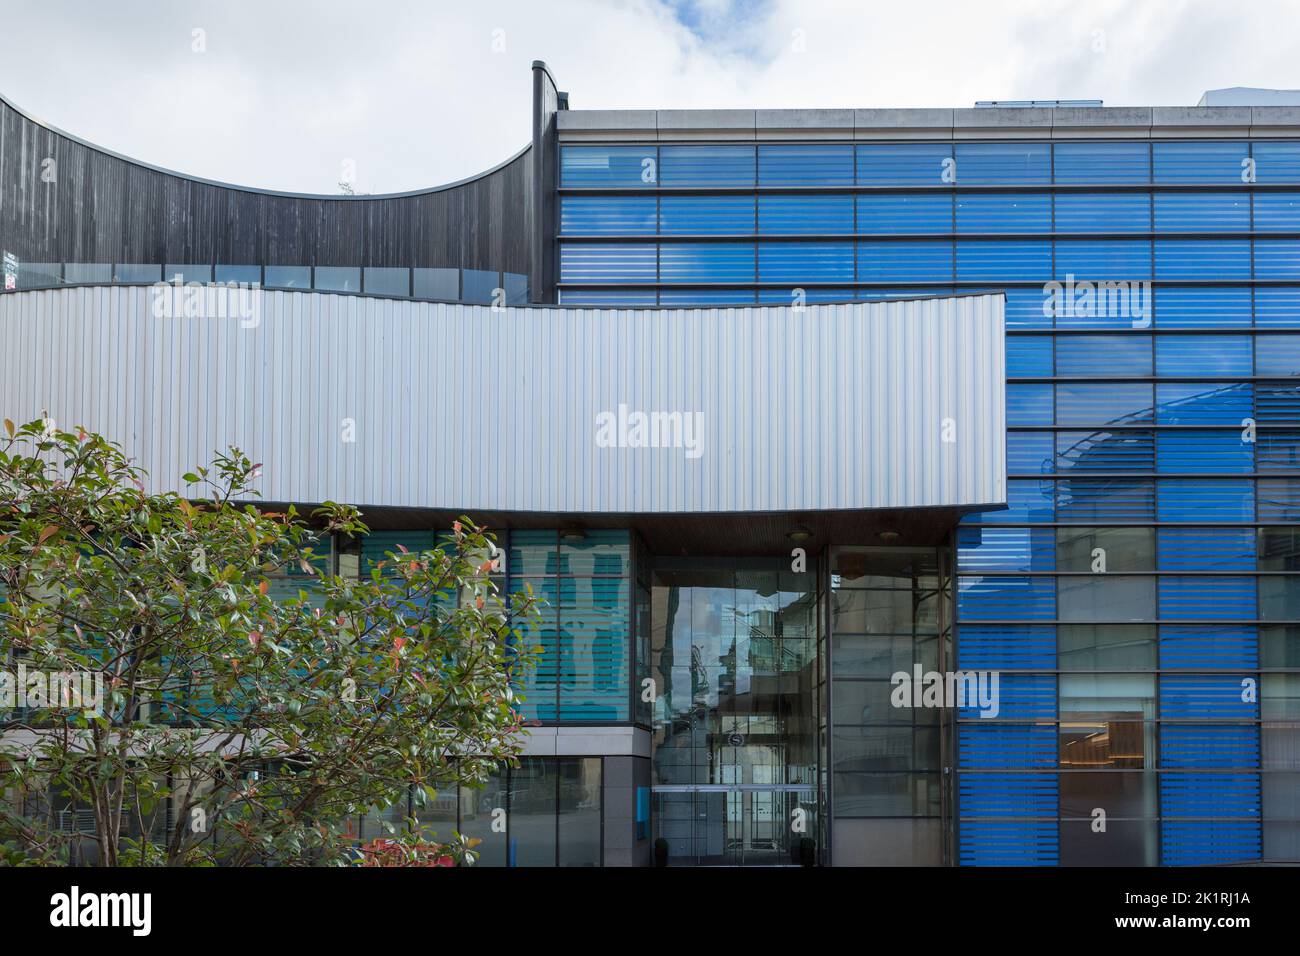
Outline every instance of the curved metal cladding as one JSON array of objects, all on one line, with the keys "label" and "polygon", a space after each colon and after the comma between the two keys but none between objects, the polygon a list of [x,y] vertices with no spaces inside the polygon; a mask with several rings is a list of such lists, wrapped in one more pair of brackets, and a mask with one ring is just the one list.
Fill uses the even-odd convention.
[{"label": "curved metal cladding", "polygon": [[443,267],[529,273],[532,239],[532,180],[531,145],[495,169],[459,183],[389,196],[332,197],[275,192],[214,182],[166,171],[113,153],[45,125],[0,99],[0,247],[29,262],[248,264],[373,267]]},{"label": "curved metal cladding", "polygon": [[159,291],[149,287],[82,287],[0,295],[0,413],[17,421],[48,415],[61,426],[81,425],[117,440],[149,471],[156,489],[178,488],[179,476],[232,443],[267,465],[259,488],[266,500],[556,513],[702,513],[1000,505],[1005,502],[1003,298],[1000,294],[833,306],[715,310],[500,309],[344,295],[271,291],[257,293],[255,318],[156,318]]}]

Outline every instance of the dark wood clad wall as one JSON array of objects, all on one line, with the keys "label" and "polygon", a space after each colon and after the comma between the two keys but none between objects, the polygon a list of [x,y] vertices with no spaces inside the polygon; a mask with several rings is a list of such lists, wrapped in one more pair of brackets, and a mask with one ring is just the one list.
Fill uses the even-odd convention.
[{"label": "dark wood clad wall", "polygon": [[[426,267],[446,267],[530,273],[532,164],[528,150],[497,171],[453,187],[390,199],[341,199],[282,196],[204,183],[144,167],[100,151],[37,124],[0,99],[0,246],[27,262],[203,263]],[[47,158],[54,162],[52,183],[41,179]]]}]

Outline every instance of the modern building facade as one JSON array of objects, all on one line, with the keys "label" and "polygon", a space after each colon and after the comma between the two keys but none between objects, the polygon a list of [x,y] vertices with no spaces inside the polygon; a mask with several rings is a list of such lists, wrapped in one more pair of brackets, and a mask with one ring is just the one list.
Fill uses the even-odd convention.
[{"label": "modern building facade", "polygon": [[[0,401],[7,417],[81,423],[123,441],[164,488],[212,450],[234,442],[267,462],[266,501],[359,503],[375,534],[333,545],[335,567],[352,574],[396,545],[427,545],[461,513],[497,529],[507,553],[501,588],[531,586],[548,600],[541,665],[527,684],[528,758],[488,789],[448,792],[435,816],[484,840],[484,865],[1245,865],[1300,858],[1300,382],[1300,106],[1125,108],[1079,105],[919,110],[574,111],[543,64],[533,66],[533,142],[504,165],[461,184],[393,197],[292,196],[197,180],[119,157],[60,132],[0,101],[0,245],[12,294],[0,296]],[[925,675],[977,674],[988,699],[926,698]],[[257,283],[255,296],[234,299],[219,283]],[[484,821],[504,805],[510,829],[495,835]]]}]

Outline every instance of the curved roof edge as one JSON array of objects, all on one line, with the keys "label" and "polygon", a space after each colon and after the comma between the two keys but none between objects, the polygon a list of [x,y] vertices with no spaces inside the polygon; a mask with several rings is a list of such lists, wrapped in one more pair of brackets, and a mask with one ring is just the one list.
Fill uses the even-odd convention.
[{"label": "curved roof edge", "polygon": [[401,199],[447,191],[487,177],[510,165],[530,151],[532,144],[528,143],[506,159],[486,170],[450,183],[398,192],[369,194],[325,194],[284,191],[230,183],[184,173],[139,160],[114,151],[79,137],[43,120],[20,107],[0,93],[0,103],[42,128],[86,148],[138,167],[188,181],[230,190],[284,198],[336,201]]}]

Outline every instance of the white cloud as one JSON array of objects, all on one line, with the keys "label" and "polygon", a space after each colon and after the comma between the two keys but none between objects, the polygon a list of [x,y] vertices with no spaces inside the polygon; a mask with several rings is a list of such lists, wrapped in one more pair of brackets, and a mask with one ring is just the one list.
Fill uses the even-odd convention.
[{"label": "white cloud", "polygon": [[[311,3],[233,1],[159,4],[137,1],[23,4],[6,11],[0,94],[67,131],[145,161],[215,179],[280,189],[335,192],[343,161],[355,161],[358,190],[384,193],[460,179],[506,158],[529,139],[530,62],[545,58],[577,108],[962,106],[995,98],[1104,98],[1109,105],[1194,104],[1204,89],[1236,85],[1300,87],[1295,0],[1201,2],[957,0],[919,4],[814,0],[509,0],[494,3],[322,0]],[[192,52],[194,29],[205,30],[206,53]]]}]

